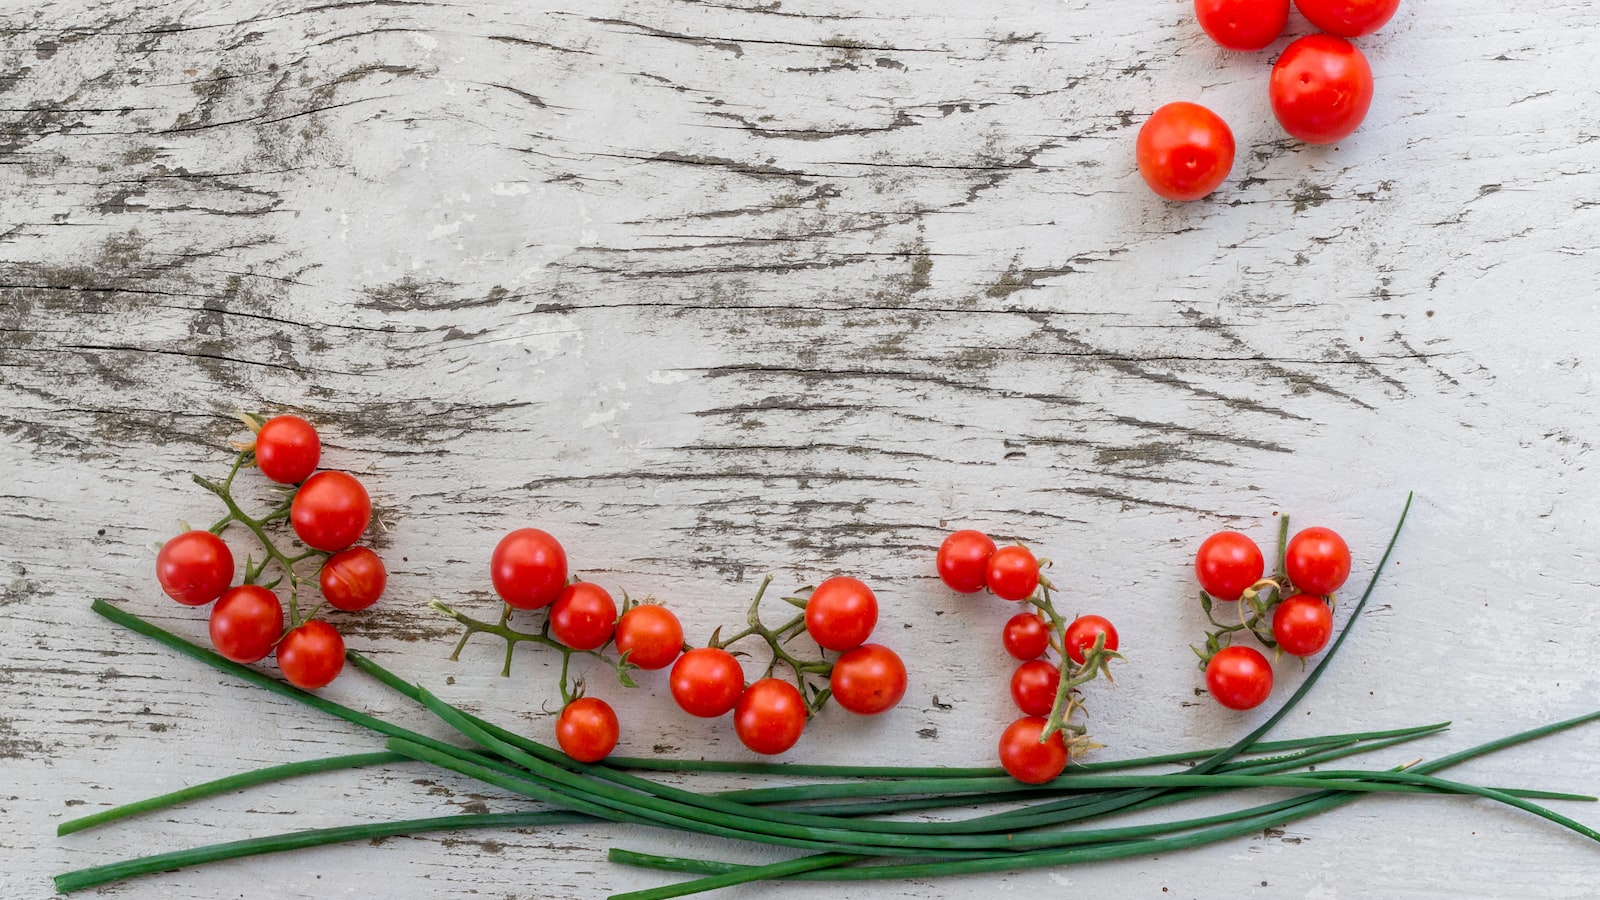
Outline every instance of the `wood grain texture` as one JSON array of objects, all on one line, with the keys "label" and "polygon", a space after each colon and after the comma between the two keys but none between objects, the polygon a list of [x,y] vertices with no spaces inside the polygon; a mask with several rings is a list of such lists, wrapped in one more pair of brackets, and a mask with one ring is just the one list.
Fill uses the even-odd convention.
[{"label": "wood grain texture", "polygon": [[[1225,55],[1204,39],[1181,0],[868,4],[814,0],[195,2],[13,0],[0,13],[0,854],[0,896],[49,897],[49,875],[146,851],[356,820],[514,807],[510,799],[411,765],[254,790],[59,840],[60,819],[256,765],[373,747],[376,739],[203,671],[93,617],[89,598],[109,596],[188,635],[204,635],[203,616],[162,599],[149,576],[156,542],[217,510],[187,473],[222,474],[238,408],[300,411],[324,428],[327,464],[359,472],[379,502],[391,594],[347,626],[352,645],[488,715],[548,736],[555,674],[547,654],[521,653],[508,680],[485,643],[448,662],[453,629],[424,605],[434,595],[487,612],[487,552],[507,529],[533,523],[559,533],[584,576],[673,604],[696,641],[741,612],[764,572],[789,588],[844,571],[880,586],[883,638],[913,660],[914,683],[901,709],[870,723],[823,716],[793,758],[986,763],[1007,712],[999,601],[952,596],[931,575],[931,552],[946,529],[967,525],[1026,540],[1054,559],[1068,608],[1114,617],[1131,661],[1089,707],[1103,757],[1230,741],[1257,717],[1222,714],[1202,695],[1187,645],[1203,631],[1187,568],[1198,540],[1224,525],[1270,540],[1278,512],[1341,528],[1367,574],[1408,488],[1419,505],[1370,618],[1284,735],[1455,720],[1454,730],[1386,765],[1591,709],[1600,693],[1593,452],[1600,173],[1591,60],[1600,8],[1584,2],[1407,3],[1389,28],[1362,43],[1377,73],[1377,102],[1359,134],[1334,148],[1308,148],[1282,137],[1265,104],[1269,54]],[[1483,802],[1368,800],[1280,832],[1160,859],[941,882],[872,885],[861,897],[975,897],[1027,891],[1122,897],[1590,896],[1596,848]],[[424,835],[173,873],[107,888],[117,897],[594,896],[668,880],[604,862],[608,845],[770,860],[772,853],[637,829]],[[1131,167],[1133,133],[1152,108],[1176,98],[1206,102],[1232,123],[1242,151],[1232,180],[1209,201],[1177,207],[1150,197]],[[596,687],[625,709],[624,752],[741,757],[730,730],[671,713],[660,676],[633,695]],[[1594,792],[1600,735],[1571,733],[1461,770],[1484,781]],[[351,676],[328,694],[430,728],[426,718]],[[727,895],[836,897],[834,889],[764,887]]]}]

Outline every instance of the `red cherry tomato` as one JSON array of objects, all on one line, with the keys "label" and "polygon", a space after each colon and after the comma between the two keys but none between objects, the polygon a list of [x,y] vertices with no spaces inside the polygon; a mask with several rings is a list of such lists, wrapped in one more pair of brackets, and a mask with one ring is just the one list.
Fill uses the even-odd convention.
[{"label": "red cherry tomato", "polygon": [[257,466],[265,477],[281,484],[298,484],[315,472],[320,456],[320,439],[314,428],[305,420],[293,415],[280,415],[267,420],[258,431],[255,438],[255,454]]},{"label": "red cherry tomato", "polygon": [[1195,0],[1196,15],[1201,28],[1218,44],[1227,49],[1241,51],[1255,51],[1265,48],[1280,36],[1288,22],[1290,0]]},{"label": "red cherry tomato", "polygon": [[617,607],[611,595],[598,585],[587,582],[575,582],[564,589],[551,607],[549,615],[550,632],[554,638],[569,647],[579,650],[594,650],[606,644],[612,637],[617,619]]},{"label": "red cherry tomato", "polygon": [[987,535],[975,530],[961,530],[948,535],[941,544],[936,557],[936,567],[941,580],[952,589],[964,593],[976,593],[985,587],[990,556],[996,551],[996,545]]},{"label": "red cherry tomato", "polygon": [[1269,95],[1274,114],[1284,129],[1294,138],[1313,144],[1333,143],[1346,138],[1358,128],[1370,108],[1374,92],[1372,70],[1361,51],[1344,39],[1324,34],[1315,34],[1300,38],[1289,45],[1274,65],[1269,79]]},{"label": "red cherry tomato", "polygon": [[1060,682],[1060,673],[1056,666],[1044,660],[1032,660],[1021,664],[1014,672],[1010,680],[1010,692],[1015,703],[1024,714],[1030,716],[1047,716],[1052,709]]},{"label": "red cherry tomato", "polygon": [[306,545],[315,549],[331,552],[345,549],[360,539],[370,521],[371,505],[367,492],[358,480],[347,473],[335,471],[320,471],[308,478],[296,493],[291,505],[290,518],[295,533]]},{"label": "red cherry tomato", "polygon": [[1001,764],[1012,777],[1027,784],[1040,784],[1058,777],[1067,765],[1069,755],[1060,730],[1053,733],[1047,742],[1042,743],[1038,740],[1046,724],[1046,719],[1037,715],[1016,720],[1005,729],[999,741],[999,756]]},{"label": "red cherry tomato", "polygon": [[1295,5],[1311,24],[1324,32],[1346,38],[1362,36],[1375,32],[1390,20],[1398,9],[1400,0],[1295,0]]},{"label": "red cherry tomato", "polygon": [[1288,541],[1285,550],[1285,570],[1291,584],[1302,593],[1325,596],[1335,593],[1347,581],[1351,567],[1351,556],[1347,544],[1335,531],[1321,527],[1312,527],[1299,532]]},{"label": "red cherry tomato", "polygon": [[1019,613],[1007,621],[1004,627],[1002,637],[1005,648],[1009,655],[1020,660],[1032,660],[1042,655],[1049,647],[1049,628],[1041,616],[1033,613]]},{"label": "red cherry tomato", "polygon": [[1011,545],[998,549],[991,555],[986,576],[986,582],[991,592],[1005,600],[1020,601],[1030,597],[1038,586],[1040,578],[1038,564],[1034,555],[1028,548],[1018,545]]},{"label": "red cherry tomato", "polygon": [[324,563],[319,575],[320,590],[331,606],[346,611],[357,611],[370,607],[381,595],[386,585],[386,568],[377,553],[367,547],[357,546],[336,553]]},{"label": "red cherry tomato", "polygon": [[1332,612],[1324,600],[1304,594],[1298,594],[1288,598],[1278,605],[1273,615],[1272,626],[1274,638],[1284,651],[1293,655],[1305,657],[1319,652],[1327,646],[1332,636],[1333,626]]},{"label": "red cherry tomato", "polygon": [[736,734],[745,746],[755,752],[768,755],[782,753],[790,748],[798,741],[805,727],[807,713],[805,701],[794,684],[775,678],[765,678],[750,685],[739,698],[734,713],[734,723]]},{"label": "red cherry tomato", "polygon": [[633,607],[623,614],[616,627],[615,642],[618,653],[627,653],[627,661],[645,670],[662,669],[677,659],[683,648],[683,632],[680,622],[672,612],[659,605],[642,604]]},{"label": "red cherry tomato", "polygon": [[619,736],[619,721],[613,709],[605,701],[592,697],[581,697],[564,706],[556,724],[556,735],[559,746],[572,759],[586,763],[596,762],[607,756],[616,746]]},{"label": "red cherry tomato", "polygon": [[565,587],[568,569],[567,557],[561,545],[552,535],[539,529],[523,528],[511,532],[499,541],[491,557],[491,578],[495,590],[504,601],[514,608],[528,610],[539,609],[550,605]]},{"label": "red cherry tomato", "polygon": [[1205,673],[1207,688],[1215,699],[1224,706],[1236,710],[1248,710],[1260,705],[1270,695],[1273,684],[1273,674],[1269,663],[1261,653],[1251,647],[1231,646],[1219,650],[1208,663]]},{"label": "red cherry tomato", "polygon": [[807,631],[820,647],[836,651],[845,651],[859,646],[870,636],[878,618],[878,608],[875,596],[866,584],[855,578],[841,576],[825,580],[814,589],[805,608],[805,625]]},{"label": "red cherry tomato", "polygon": [[725,650],[704,647],[692,649],[682,654],[672,668],[669,679],[669,687],[674,700],[683,710],[698,717],[711,718],[722,716],[734,708],[744,689],[744,674],[737,659]]},{"label": "red cherry tomato", "polygon": [[338,631],[331,625],[319,618],[306,622],[286,634],[278,644],[276,657],[279,668],[290,683],[304,690],[315,690],[332,682],[342,670],[345,659],[345,645]]},{"label": "red cherry tomato", "polygon": [[1201,545],[1196,555],[1195,564],[1196,575],[1203,590],[1214,599],[1225,601],[1238,601],[1245,591],[1261,579],[1265,569],[1265,560],[1258,546],[1246,536],[1237,532],[1225,531],[1211,535]]},{"label": "red cherry tomato", "polygon": [[240,585],[225,592],[211,611],[209,629],[213,645],[222,656],[239,663],[254,663],[268,656],[283,632],[284,616],[282,605],[273,592],[259,585]]},{"label": "red cherry tomato", "polygon": [[1092,650],[1100,634],[1105,634],[1104,650],[1115,651],[1119,647],[1117,631],[1110,621],[1098,615],[1085,615],[1074,620],[1066,629],[1064,635],[1064,644],[1067,655],[1072,661],[1081,665],[1085,662],[1085,652]]},{"label": "red cherry tomato", "polygon": [[190,530],[165,542],[157,553],[156,574],[163,591],[174,600],[184,605],[199,606],[218,598],[230,585],[234,572],[234,562],[230,549],[220,537],[207,531]]},{"label": "red cherry tomato", "polygon": [[875,715],[892,708],[902,699],[907,687],[907,673],[902,659],[889,648],[876,644],[865,644],[842,654],[834,664],[830,678],[831,696],[847,711],[864,715]]},{"label": "red cherry tomato", "polygon": [[1194,201],[1206,196],[1218,188],[1231,172],[1236,148],[1232,132],[1222,118],[1204,106],[1187,102],[1174,102],[1158,108],[1141,128],[1136,141],[1136,153],[1139,172],[1149,187],[1162,198],[1175,201]]}]

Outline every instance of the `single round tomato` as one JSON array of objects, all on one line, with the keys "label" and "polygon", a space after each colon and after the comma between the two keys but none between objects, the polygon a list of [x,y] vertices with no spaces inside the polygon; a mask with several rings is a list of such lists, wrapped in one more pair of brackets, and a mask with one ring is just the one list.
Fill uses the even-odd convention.
[{"label": "single round tomato", "polygon": [[1374,94],[1373,72],[1361,51],[1344,39],[1324,34],[1315,34],[1300,38],[1289,45],[1274,65],[1269,79],[1269,95],[1274,114],[1286,132],[1295,138],[1313,144],[1333,143],[1348,137],[1358,128],[1369,110]]},{"label": "single round tomato", "polygon": [[1247,589],[1261,580],[1265,569],[1264,557],[1255,542],[1239,532],[1224,531],[1209,536],[1201,545],[1195,557],[1195,571],[1202,589],[1214,599],[1225,601],[1237,601]]},{"label": "single round tomato", "polygon": [[683,630],[677,617],[665,607],[654,604],[642,604],[633,607],[622,615],[616,626],[615,641],[617,652],[627,654],[627,662],[646,670],[662,669],[677,659],[683,648]]},{"label": "single round tomato", "polygon": [[774,678],[764,678],[750,685],[738,699],[734,712],[734,725],[736,733],[743,744],[753,751],[767,755],[782,753],[790,748],[798,741],[805,727],[807,711],[805,702],[796,686],[786,681]]},{"label": "single round tomato", "polygon": [[805,609],[805,628],[819,646],[829,650],[844,651],[860,646],[871,634],[878,618],[878,605],[874,594],[868,586],[860,580],[845,575],[825,580],[815,588],[808,600]]},{"label": "single round tomato", "polygon": [[606,644],[612,637],[617,619],[617,607],[611,595],[598,585],[588,582],[576,582],[565,587],[551,607],[549,615],[550,632],[554,638],[569,647],[579,650],[594,650]]},{"label": "single round tomato", "polygon": [[184,605],[199,606],[216,599],[229,587],[234,575],[234,561],[229,547],[219,536],[203,530],[191,530],[178,535],[164,543],[158,552],[156,560],[156,574],[163,591],[174,600]]},{"label": "single round tomato", "polygon": [[1053,707],[1060,682],[1060,672],[1056,666],[1044,660],[1032,660],[1021,664],[1014,672],[1010,680],[1010,692],[1015,703],[1024,714],[1030,716],[1047,716]]},{"label": "single round tomato", "polygon": [[1218,44],[1227,49],[1241,51],[1255,51],[1265,48],[1280,36],[1288,22],[1290,4],[1289,0],[1195,0],[1196,15],[1201,28]]},{"label": "single round tomato", "polygon": [[1100,634],[1105,634],[1104,650],[1111,651],[1118,649],[1118,633],[1110,621],[1098,615],[1085,615],[1074,620],[1066,629],[1064,635],[1064,647],[1068,658],[1081,665],[1085,662],[1085,653],[1092,650]]},{"label": "single round tomato", "polygon": [[1295,0],[1295,4],[1305,18],[1320,30],[1339,37],[1352,38],[1374,33],[1390,20],[1398,9],[1400,0]]},{"label": "single round tomato", "polygon": [[936,557],[936,567],[941,580],[952,589],[964,593],[976,593],[986,586],[989,559],[996,549],[994,541],[981,532],[974,530],[960,530],[948,535],[941,544]]},{"label": "single round tomato", "polygon": [[1346,542],[1335,532],[1325,527],[1313,527],[1301,531],[1292,537],[1286,545],[1284,561],[1285,571],[1291,584],[1302,593],[1323,596],[1333,594],[1347,581],[1351,567],[1351,555]]},{"label": "single round tomato", "polygon": [[1323,599],[1304,594],[1297,594],[1286,599],[1278,605],[1273,615],[1272,628],[1275,640],[1285,652],[1303,657],[1318,653],[1328,645],[1333,631],[1332,611]]},{"label": "single round tomato", "polygon": [[1224,120],[1210,109],[1195,103],[1173,102],[1158,108],[1140,129],[1136,142],[1136,155],[1139,172],[1152,191],[1166,199],[1176,201],[1194,201],[1206,196],[1218,188],[1231,172],[1236,148],[1233,134]]},{"label": "single round tomato", "polygon": [[722,716],[734,708],[744,689],[744,675],[738,660],[724,649],[703,647],[689,650],[681,655],[673,666],[669,678],[669,687],[674,700],[685,711],[701,718],[712,718]]},{"label": "single round tomato", "polygon": [[380,597],[386,586],[386,568],[377,553],[368,547],[357,546],[333,554],[324,564],[319,573],[319,584],[324,598],[335,608],[346,611],[357,611],[370,607]]},{"label": "single round tomato", "polygon": [[302,418],[291,415],[280,415],[267,420],[256,433],[254,450],[257,466],[265,477],[281,484],[297,484],[307,479],[316,469],[320,456],[320,439],[314,428]]},{"label": "single round tomato", "polygon": [[1014,778],[1027,784],[1040,784],[1056,778],[1065,769],[1069,756],[1062,734],[1058,729],[1046,742],[1039,741],[1047,720],[1040,716],[1031,716],[1017,720],[1005,729],[999,741],[999,756],[1002,767]]},{"label": "single round tomato", "polygon": [[620,731],[618,718],[611,706],[604,701],[593,697],[581,697],[567,704],[559,715],[556,725],[556,735],[559,746],[572,759],[586,763],[596,762],[607,756],[616,747]]},{"label": "single round tomato", "polygon": [[1018,601],[1026,599],[1034,593],[1040,582],[1039,566],[1033,553],[1026,547],[1019,545],[1010,545],[996,550],[990,557],[985,581],[991,592],[1005,600]]},{"label": "single round tomato", "polygon": [[284,613],[281,603],[272,591],[259,585],[241,585],[224,592],[210,613],[209,630],[213,645],[222,656],[237,663],[254,663],[268,656],[283,633]]},{"label": "single round tomato", "polygon": [[1225,707],[1237,710],[1248,710],[1260,705],[1270,695],[1273,684],[1273,674],[1269,663],[1259,651],[1247,646],[1231,646],[1219,650],[1208,662],[1205,673],[1207,688],[1214,698]]},{"label": "single round tomato", "polygon": [[842,654],[834,664],[830,677],[830,687],[832,698],[848,711],[864,715],[875,715],[892,708],[902,699],[907,687],[907,673],[903,662],[898,655],[888,648],[878,644],[865,644]]},{"label": "single round tomato", "polygon": [[342,670],[345,660],[345,645],[339,632],[330,624],[320,619],[313,619],[289,631],[278,644],[276,657],[279,668],[290,683],[304,690],[316,690],[332,682]]},{"label": "single round tomato", "polygon": [[1040,657],[1049,647],[1049,628],[1042,617],[1033,613],[1019,613],[1008,620],[1003,628],[1002,638],[1004,646],[1009,655],[1020,660],[1031,660]]},{"label": "single round tomato", "polygon": [[550,605],[565,587],[568,569],[567,557],[560,543],[547,532],[532,527],[511,531],[499,541],[491,556],[491,578],[495,590],[504,601],[514,608],[528,610],[539,609]]},{"label": "single round tomato", "polygon": [[290,520],[296,534],[308,547],[329,552],[343,550],[359,540],[370,521],[371,505],[367,492],[358,480],[347,473],[336,471],[320,471],[308,478],[296,493],[291,505]]}]

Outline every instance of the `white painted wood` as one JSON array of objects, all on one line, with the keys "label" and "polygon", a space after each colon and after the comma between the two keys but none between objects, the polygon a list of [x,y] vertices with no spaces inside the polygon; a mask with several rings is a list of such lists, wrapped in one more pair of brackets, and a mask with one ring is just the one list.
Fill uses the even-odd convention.
[{"label": "white painted wood", "polygon": [[[378,746],[375,738],[225,680],[97,619],[87,605],[101,595],[199,639],[204,615],[166,602],[150,578],[155,542],[217,510],[187,473],[224,471],[237,408],[302,411],[324,428],[328,464],[360,472],[382,506],[391,595],[348,626],[352,645],[488,715],[548,737],[554,673],[548,655],[521,653],[507,681],[488,643],[448,662],[453,630],[424,606],[433,595],[488,612],[486,557],[501,533],[531,523],[559,533],[585,576],[672,603],[697,641],[741,612],[762,572],[788,587],[847,571],[880,587],[883,638],[912,660],[914,684],[901,708],[875,722],[824,715],[791,758],[986,764],[1007,712],[1000,601],[952,596],[932,576],[932,552],[944,530],[967,525],[1025,539],[1055,559],[1069,609],[1114,617],[1130,659],[1113,690],[1089,697],[1102,758],[1230,741],[1255,721],[1200,698],[1188,645],[1203,629],[1187,567],[1200,538],[1227,525],[1270,541],[1276,512],[1344,531],[1366,577],[1408,488],[1419,491],[1414,521],[1359,633],[1283,736],[1453,719],[1451,733],[1375,761],[1386,766],[1591,709],[1597,701],[1594,360],[1600,170],[1590,68],[1600,9],[1586,2],[1414,3],[1364,46],[1377,72],[1377,102],[1359,134],[1332,149],[1283,140],[1265,103],[1270,54],[1230,55],[1211,47],[1180,0],[879,4],[780,2],[15,2],[0,12],[0,720],[0,896],[47,897],[51,874],[144,852],[357,820],[515,807],[506,797],[411,766],[257,789],[59,840],[62,818],[258,765]],[[1372,799],[1276,833],[1156,859],[853,890],[851,896],[1347,897],[1590,896],[1599,858],[1593,845],[1484,802]],[[769,860],[782,854],[626,827],[410,837],[171,873],[107,888],[114,897],[592,896],[671,880],[605,862],[608,845]],[[1241,150],[1234,177],[1211,201],[1178,207],[1154,200],[1131,167],[1135,126],[1159,103],[1205,101],[1232,122]],[[625,712],[624,752],[742,756],[728,728],[674,714],[657,675],[634,694],[597,687]],[[1482,781],[1592,792],[1600,785],[1600,734],[1591,728],[1461,768]],[[329,695],[428,728],[427,718],[352,675]],[[837,897],[833,887],[765,887],[727,895]],[[1300,678],[1282,666],[1278,699]]]}]

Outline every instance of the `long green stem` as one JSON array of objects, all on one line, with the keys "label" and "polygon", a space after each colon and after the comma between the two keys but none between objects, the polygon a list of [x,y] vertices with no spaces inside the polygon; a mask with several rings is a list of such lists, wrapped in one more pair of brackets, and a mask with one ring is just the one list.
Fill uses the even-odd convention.
[{"label": "long green stem", "polygon": [[316,829],[213,845],[76,870],[54,877],[55,889],[62,894],[140,875],[224,860],[312,847],[345,841],[366,840],[423,832],[479,828],[525,828],[588,821],[587,817],[564,812],[522,812],[516,813],[458,815]]},{"label": "long green stem", "polygon": [[309,774],[409,761],[406,757],[386,751],[319,758],[274,766],[228,776],[66,821],[57,826],[57,835],[62,836],[132,816],[166,808],[198,799],[269,782],[274,782]]},{"label": "long green stem", "polygon": [[[1210,827],[1173,837],[1136,839],[959,861],[882,865],[853,868],[824,868],[796,877],[821,880],[847,880],[925,878],[948,875],[1008,871],[1159,854],[1253,833],[1263,828],[1282,825],[1351,801],[1361,795],[1324,792],[1245,811],[1249,815],[1228,824]],[[1491,741],[1411,768],[1411,772],[1425,775],[1469,759],[1600,719],[1599,711]],[[762,866],[735,867],[731,864],[716,864],[714,877],[679,883],[662,888],[612,896],[611,900],[660,900],[740,882],[727,880],[734,875],[745,876],[739,881],[755,881],[769,877]],[[1544,816],[1593,838],[1592,829],[1552,813]],[[688,871],[700,861],[671,859],[674,870]],[[639,856],[613,850],[613,859],[623,863]],[[1492,797],[1505,803],[1514,798]],[[1165,828],[1167,823],[1148,827]]]}]

